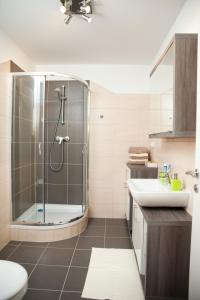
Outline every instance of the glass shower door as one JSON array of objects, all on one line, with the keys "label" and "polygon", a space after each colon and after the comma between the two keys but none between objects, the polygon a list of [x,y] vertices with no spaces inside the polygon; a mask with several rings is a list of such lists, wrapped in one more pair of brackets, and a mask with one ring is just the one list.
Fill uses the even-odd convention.
[{"label": "glass shower door", "polygon": [[81,217],[87,208],[88,180],[87,182],[88,162],[88,88],[86,83],[63,75],[29,75],[24,73],[13,75],[13,99],[12,122],[12,199],[13,221],[18,223],[33,224],[46,224],[50,225],[68,223]]},{"label": "glass shower door", "polygon": [[12,113],[12,195],[12,211],[13,221],[21,223],[44,223],[44,212],[45,208],[44,201],[44,100],[45,76],[29,75],[22,75],[13,75],[13,90]]}]

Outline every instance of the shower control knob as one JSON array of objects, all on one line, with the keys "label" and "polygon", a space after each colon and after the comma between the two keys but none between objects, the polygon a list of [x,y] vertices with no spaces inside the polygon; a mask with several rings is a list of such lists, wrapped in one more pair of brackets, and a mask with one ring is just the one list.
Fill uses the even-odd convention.
[{"label": "shower control knob", "polygon": [[63,140],[63,137],[57,136],[56,137],[56,142],[57,140],[59,144],[62,144]]},{"label": "shower control knob", "polygon": [[57,140],[59,144],[62,144],[64,142],[69,142],[70,140],[69,136],[64,137],[58,136],[56,138],[56,142]]}]

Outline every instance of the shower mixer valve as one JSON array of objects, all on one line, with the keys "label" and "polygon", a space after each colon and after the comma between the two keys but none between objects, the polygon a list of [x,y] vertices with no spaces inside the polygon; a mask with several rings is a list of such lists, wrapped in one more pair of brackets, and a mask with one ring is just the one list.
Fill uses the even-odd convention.
[{"label": "shower mixer valve", "polygon": [[56,142],[57,140],[59,144],[62,144],[64,142],[69,142],[70,140],[69,136],[62,137],[60,136],[56,136]]}]

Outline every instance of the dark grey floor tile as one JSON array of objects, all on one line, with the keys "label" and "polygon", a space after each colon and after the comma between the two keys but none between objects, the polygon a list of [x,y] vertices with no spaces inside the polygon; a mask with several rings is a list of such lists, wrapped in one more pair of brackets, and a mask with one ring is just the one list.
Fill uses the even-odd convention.
[{"label": "dark grey floor tile", "polygon": [[107,218],[106,221],[106,226],[127,226],[127,224],[126,219],[117,219]]},{"label": "dark grey floor tile", "polygon": [[110,248],[127,249],[132,249],[132,244],[130,239],[128,238],[106,238],[105,241],[105,248]]},{"label": "dark grey floor tile", "polygon": [[110,227],[106,227],[106,236],[109,237],[129,237],[129,235],[128,228],[126,227],[112,226],[108,226]]},{"label": "dark grey floor tile", "polygon": [[20,241],[11,241],[7,244],[9,245],[13,245],[16,246],[20,244],[22,242]]},{"label": "dark grey floor tile", "polygon": [[41,289],[60,290],[61,290],[67,273],[68,268],[67,267],[55,266],[44,266],[38,265],[34,270],[30,277],[29,282],[29,286],[30,288]]},{"label": "dark grey floor tile", "polygon": [[101,226],[105,226],[105,218],[89,218],[88,221],[88,225]]},{"label": "dark grey floor tile", "polygon": [[19,246],[9,258],[11,260],[20,263],[30,263],[35,264],[44,250],[44,248],[35,247]]},{"label": "dark grey floor tile", "polygon": [[21,264],[26,270],[28,274],[29,276],[35,266],[35,264],[25,264],[21,263]]},{"label": "dark grey floor tile", "polygon": [[60,292],[58,291],[54,291],[38,290],[34,290],[28,289],[27,293],[23,299],[24,300],[59,300]]},{"label": "dark grey floor tile", "polygon": [[72,262],[72,266],[88,267],[89,265],[91,254],[91,250],[76,250],[74,254],[74,256]]},{"label": "dark grey floor tile", "polygon": [[81,293],[73,292],[63,292],[61,298],[61,300],[82,300],[85,298],[81,298]]},{"label": "dark grey floor tile", "polygon": [[96,236],[96,237],[100,236],[104,236],[105,232],[105,227],[103,226],[97,226],[89,225],[86,229],[81,235],[82,236]]},{"label": "dark grey floor tile", "polygon": [[24,242],[26,241],[22,242],[21,246],[22,245],[27,246],[39,247],[43,247],[43,248],[47,246],[48,243],[46,242]]},{"label": "dark grey floor tile", "polygon": [[91,249],[92,247],[103,248],[104,246],[104,238],[102,237],[80,237],[78,242],[77,249]]},{"label": "dark grey floor tile", "polygon": [[88,269],[86,268],[71,267],[69,271],[68,275],[64,288],[65,291],[78,291],[82,292],[84,285]]},{"label": "dark grey floor tile", "polygon": [[51,248],[47,248],[43,254],[39,261],[39,264],[54,265],[61,265],[65,266],[69,265],[71,260],[74,249],[63,249]]},{"label": "dark grey floor tile", "polygon": [[53,242],[49,243],[49,246],[47,247],[63,248],[74,248],[77,242],[78,238],[79,237],[74,237],[72,238],[60,241]]},{"label": "dark grey floor tile", "polygon": [[9,245],[9,244],[5,246],[0,252],[0,259],[7,259],[10,254],[16,249],[16,246],[12,245]]},{"label": "dark grey floor tile", "polygon": [[[62,293],[61,300],[92,300],[90,299],[82,298],[81,295],[83,293],[75,292],[67,292],[65,291]],[[93,300],[95,300],[94,298]]]}]

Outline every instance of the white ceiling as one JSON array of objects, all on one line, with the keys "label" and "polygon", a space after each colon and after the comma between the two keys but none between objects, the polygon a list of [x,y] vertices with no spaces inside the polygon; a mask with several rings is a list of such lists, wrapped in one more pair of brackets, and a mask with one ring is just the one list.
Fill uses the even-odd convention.
[{"label": "white ceiling", "polygon": [[93,20],[91,24],[85,22],[76,15],[71,23],[67,26],[63,22],[64,16],[59,12],[60,0],[0,0],[0,26],[36,64],[99,64],[103,63],[108,64],[147,64],[151,62],[153,58],[186,0],[94,0],[94,11]]}]

